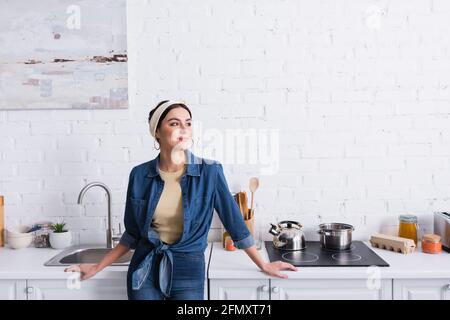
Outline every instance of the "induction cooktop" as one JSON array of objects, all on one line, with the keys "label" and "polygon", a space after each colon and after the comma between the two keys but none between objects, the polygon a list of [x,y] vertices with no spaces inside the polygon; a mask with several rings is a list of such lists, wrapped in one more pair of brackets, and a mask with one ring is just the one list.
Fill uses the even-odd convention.
[{"label": "induction cooktop", "polygon": [[265,245],[269,258],[271,262],[279,260],[290,263],[295,266],[310,267],[337,267],[341,266],[350,267],[363,267],[374,266],[387,267],[390,265],[361,241],[353,241],[351,247],[347,250],[333,250],[323,249],[319,241],[306,241],[306,249],[294,251],[281,250],[274,247],[272,241],[265,241]]}]

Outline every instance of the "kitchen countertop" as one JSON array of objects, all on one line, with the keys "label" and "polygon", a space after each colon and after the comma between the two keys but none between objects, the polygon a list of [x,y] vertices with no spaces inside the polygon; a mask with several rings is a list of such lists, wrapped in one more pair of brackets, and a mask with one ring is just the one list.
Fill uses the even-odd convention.
[{"label": "kitchen countertop", "polygon": [[[450,254],[444,251],[440,254],[427,254],[422,252],[420,246],[416,252],[409,254],[403,254],[371,247],[370,242],[364,242],[367,246],[375,252],[389,264],[389,267],[379,267],[381,279],[402,278],[450,278]],[[210,262],[208,273],[209,279],[265,279],[274,278],[262,273],[247,255],[244,250],[226,251],[222,246],[222,242],[214,242]],[[366,279],[369,275],[367,267],[298,267],[298,271],[281,271],[287,274],[289,278],[294,279]],[[265,261],[269,261],[265,247],[259,251]]]},{"label": "kitchen countertop", "polygon": [[[44,266],[44,263],[64,250],[57,250],[50,248],[37,248],[31,247],[15,250],[7,246],[5,247],[0,247],[0,280],[9,279],[67,279],[68,274],[63,271],[68,266]],[[129,266],[109,266],[94,276],[92,279],[108,279],[125,278]],[[205,253],[205,265],[207,268],[211,249],[211,243],[209,243]]]},{"label": "kitchen countertop", "polygon": [[[67,273],[63,272],[66,266],[44,266],[45,262],[62,251],[48,248],[35,248],[31,247],[19,250],[15,250],[8,247],[0,247],[0,279],[67,279]],[[364,242],[375,252],[388,263],[391,267],[379,267],[381,278],[450,278],[450,254],[445,252],[437,255],[421,253],[420,249],[414,253],[405,255],[371,247],[369,242]],[[260,271],[243,250],[227,251],[222,248],[221,242],[209,243],[205,253],[206,266],[209,266],[207,274],[210,279],[266,279],[273,278]],[[366,267],[299,267],[297,272],[291,271],[283,271],[292,279],[365,279],[368,275]],[[109,266],[93,277],[93,279],[110,279],[126,277],[128,266]],[[268,262],[268,258],[265,248],[259,251],[263,258]]]}]

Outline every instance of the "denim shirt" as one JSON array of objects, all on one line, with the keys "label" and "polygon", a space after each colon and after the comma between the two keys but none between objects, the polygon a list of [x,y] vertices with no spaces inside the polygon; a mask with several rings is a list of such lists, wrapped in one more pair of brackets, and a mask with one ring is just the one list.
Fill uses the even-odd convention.
[{"label": "denim shirt", "polygon": [[125,230],[120,240],[121,244],[135,250],[128,272],[128,290],[139,290],[148,276],[152,266],[155,255],[162,255],[159,264],[159,282],[161,290],[167,297],[170,293],[173,264],[173,254],[180,252],[204,252],[207,246],[207,238],[215,209],[224,227],[230,234],[235,246],[240,249],[245,249],[254,245],[254,240],[245,223],[240,210],[229,190],[222,166],[219,162],[198,157],[190,151],[186,150],[187,167],[180,181],[182,196],[182,205],[184,218],[183,231],[180,239],[172,244],[167,244],[160,240],[159,234],[151,227],[154,212],[164,187],[164,183],[159,174],[159,166],[160,154],[154,159],[136,166],[130,171],[127,193],[124,218]]}]

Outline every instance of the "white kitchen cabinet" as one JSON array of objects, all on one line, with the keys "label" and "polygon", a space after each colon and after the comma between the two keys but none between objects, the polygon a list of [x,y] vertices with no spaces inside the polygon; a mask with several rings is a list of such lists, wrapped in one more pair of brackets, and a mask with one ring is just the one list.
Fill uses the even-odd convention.
[{"label": "white kitchen cabinet", "polygon": [[27,299],[26,290],[26,280],[0,280],[0,300],[25,300]]},{"label": "white kitchen cabinet", "polygon": [[382,280],[372,288],[366,279],[304,279],[298,280],[294,279],[248,280],[235,279],[217,280],[210,280],[210,300],[238,300],[242,299],[259,300],[306,300],[310,299],[325,300],[356,300],[360,299],[367,300],[392,300],[392,280]]},{"label": "white kitchen cabinet", "polygon": [[210,280],[209,292],[210,294],[210,300],[269,300],[270,296],[269,297],[270,285],[269,280],[259,279],[254,280],[230,279],[223,280],[219,279]]},{"label": "white kitchen cabinet", "polygon": [[87,281],[79,282],[80,286],[78,287],[76,282],[64,279],[52,280],[27,280],[26,287],[28,298],[28,300],[120,300],[127,299],[126,283],[125,279],[119,279],[90,279]]},{"label": "white kitchen cabinet", "polygon": [[374,285],[370,283],[365,279],[294,279],[272,279],[270,289],[271,300],[306,300],[310,299],[323,300],[387,300],[392,300],[392,280],[380,280],[380,282]]},{"label": "white kitchen cabinet", "polygon": [[450,300],[450,279],[394,279],[393,292],[394,290],[394,300]]}]

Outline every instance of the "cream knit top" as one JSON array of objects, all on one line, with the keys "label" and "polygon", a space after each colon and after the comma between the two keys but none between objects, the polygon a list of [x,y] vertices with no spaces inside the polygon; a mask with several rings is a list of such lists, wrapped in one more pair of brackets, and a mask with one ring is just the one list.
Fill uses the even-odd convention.
[{"label": "cream knit top", "polygon": [[186,164],[181,170],[174,172],[165,172],[158,168],[161,177],[164,182],[164,187],[160,198],[153,215],[152,226],[159,234],[162,241],[166,243],[171,244],[179,240],[183,232],[184,216],[182,205],[182,195],[180,181],[186,169]]}]

